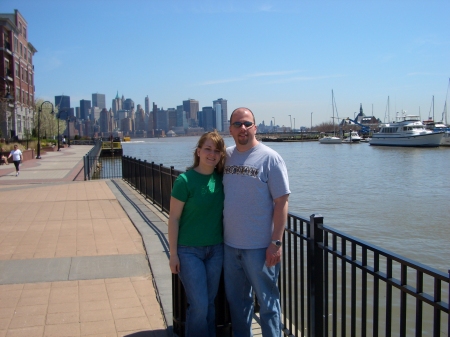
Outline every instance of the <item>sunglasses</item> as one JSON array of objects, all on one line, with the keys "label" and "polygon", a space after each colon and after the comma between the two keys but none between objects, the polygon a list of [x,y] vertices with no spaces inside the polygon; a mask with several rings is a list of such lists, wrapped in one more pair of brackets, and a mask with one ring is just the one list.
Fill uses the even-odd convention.
[{"label": "sunglasses", "polygon": [[237,122],[239,121],[232,123],[232,125],[236,128],[241,128],[242,125],[244,125],[246,129],[247,129],[253,126],[254,124],[255,123],[249,121],[241,122]]}]

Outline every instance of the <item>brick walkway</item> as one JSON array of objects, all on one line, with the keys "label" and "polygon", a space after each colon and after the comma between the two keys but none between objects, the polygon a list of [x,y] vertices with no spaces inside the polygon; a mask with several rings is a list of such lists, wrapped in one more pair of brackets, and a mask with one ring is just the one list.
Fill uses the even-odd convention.
[{"label": "brick walkway", "polygon": [[39,160],[31,160],[23,163],[20,175],[16,178],[13,165],[0,166],[0,308],[0,337],[11,336],[167,336],[167,332],[141,236],[111,190],[106,181],[73,182],[81,168],[80,159],[91,147],[73,146],[60,151],[46,154]]}]

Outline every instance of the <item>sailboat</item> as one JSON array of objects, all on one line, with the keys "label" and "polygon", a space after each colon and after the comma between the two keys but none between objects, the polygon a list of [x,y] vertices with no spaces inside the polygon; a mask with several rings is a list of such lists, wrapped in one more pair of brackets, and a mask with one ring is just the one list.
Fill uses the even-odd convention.
[{"label": "sailboat", "polygon": [[332,92],[332,104],[333,118],[332,116],[333,122],[333,136],[326,136],[322,138],[318,139],[321,144],[340,144],[342,143],[342,139],[338,137],[336,137],[335,132],[335,116],[334,118],[335,103],[333,89]]}]

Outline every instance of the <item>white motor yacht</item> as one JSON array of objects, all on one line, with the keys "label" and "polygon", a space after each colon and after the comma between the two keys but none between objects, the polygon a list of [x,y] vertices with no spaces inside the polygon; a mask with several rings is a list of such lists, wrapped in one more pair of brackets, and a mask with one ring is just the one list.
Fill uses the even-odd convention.
[{"label": "white motor yacht", "polygon": [[380,132],[372,134],[372,138],[369,142],[370,145],[387,146],[419,147],[437,147],[439,146],[444,133],[442,132],[435,132],[426,129],[419,116],[415,115],[403,115],[398,117],[396,122],[381,125]]},{"label": "white motor yacht", "polygon": [[361,137],[359,135],[356,131],[350,131],[349,135],[348,137],[343,139],[342,142],[343,143],[351,143],[349,144],[355,143],[359,143],[361,141]]}]

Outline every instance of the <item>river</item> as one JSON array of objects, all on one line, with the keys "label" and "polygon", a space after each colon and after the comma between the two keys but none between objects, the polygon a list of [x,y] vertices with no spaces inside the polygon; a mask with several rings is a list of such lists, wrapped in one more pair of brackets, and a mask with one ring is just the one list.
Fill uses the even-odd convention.
[{"label": "river", "polygon": [[[321,214],[324,218],[324,224],[439,270],[446,273],[450,268],[449,256],[450,238],[450,148],[419,148],[375,147],[366,143],[356,144],[321,144],[315,142],[274,143],[263,143],[275,150],[285,159],[288,170],[291,192],[289,200],[289,211],[307,217],[312,214]],[[183,170],[192,163],[193,153],[198,137],[174,137],[176,138],[138,139],[123,144],[124,155]],[[225,137],[227,146],[233,145],[235,141],[230,137]]]}]

